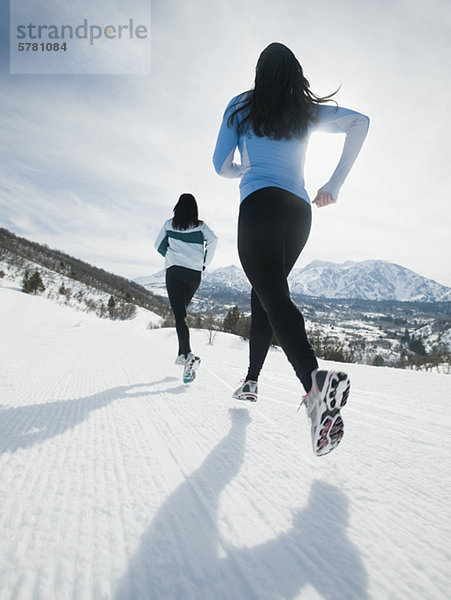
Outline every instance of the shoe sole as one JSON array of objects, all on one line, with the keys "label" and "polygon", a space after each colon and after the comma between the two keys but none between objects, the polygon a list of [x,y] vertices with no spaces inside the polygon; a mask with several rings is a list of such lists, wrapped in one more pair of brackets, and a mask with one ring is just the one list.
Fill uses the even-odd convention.
[{"label": "shoe sole", "polygon": [[341,416],[340,411],[347,403],[350,391],[350,380],[347,374],[340,372],[335,372],[331,371],[329,375],[325,388],[321,394],[321,405],[318,412],[320,416],[317,423],[312,425],[312,443],[314,453],[318,456],[322,456],[331,452],[337,447],[344,435],[344,424]]},{"label": "shoe sole", "polygon": [[186,385],[186,383],[190,383],[195,380],[196,375],[196,371],[199,366],[201,361],[200,358],[191,361],[191,363],[188,367],[183,376],[183,381]]},{"label": "shoe sole", "polygon": [[256,402],[257,400],[257,395],[251,393],[247,393],[245,394],[234,394],[233,397],[235,399],[243,401]]}]

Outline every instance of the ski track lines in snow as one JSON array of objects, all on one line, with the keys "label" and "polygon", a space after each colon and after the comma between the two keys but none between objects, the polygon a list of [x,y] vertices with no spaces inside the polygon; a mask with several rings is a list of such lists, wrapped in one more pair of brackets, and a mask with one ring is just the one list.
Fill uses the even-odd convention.
[{"label": "ski track lines in snow", "polygon": [[449,377],[346,364],[352,383],[349,405],[344,408],[345,436],[338,450],[324,458],[313,457],[304,407],[296,413],[303,392],[281,350],[271,350],[259,383],[260,393],[257,404],[234,401],[230,395],[246,372],[248,345],[237,337],[217,333],[213,346],[207,344],[208,332],[192,331],[193,349],[203,358],[195,383],[186,386],[181,381],[181,368],[173,364],[176,352],[175,331],[168,329],[146,331],[144,321],[112,323],[5,288],[0,288],[0,390],[0,600],[175,599],[444,600],[450,597],[450,441]]}]

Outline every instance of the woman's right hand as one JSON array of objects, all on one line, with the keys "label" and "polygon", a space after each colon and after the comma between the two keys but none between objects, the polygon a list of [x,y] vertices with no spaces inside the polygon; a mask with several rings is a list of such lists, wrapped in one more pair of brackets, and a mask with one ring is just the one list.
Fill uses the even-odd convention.
[{"label": "woman's right hand", "polygon": [[336,203],[336,199],[332,198],[331,194],[327,192],[322,192],[320,188],[317,193],[316,197],[313,201],[317,206],[318,207],[323,207],[331,204]]}]

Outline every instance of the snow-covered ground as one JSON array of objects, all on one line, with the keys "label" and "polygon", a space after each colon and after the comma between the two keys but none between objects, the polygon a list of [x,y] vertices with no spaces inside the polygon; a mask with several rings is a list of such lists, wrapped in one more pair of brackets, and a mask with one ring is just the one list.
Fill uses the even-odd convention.
[{"label": "snow-covered ground", "polygon": [[0,600],[142,600],[259,600],[274,599],[341,600],[445,600],[451,596],[451,461],[449,376],[347,364],[353,382],[349,404],[344,410],[345,436],[339,448],[329,456],[316,459],[311,452],[308,422],[303,409],[296,413],[302,391],[281,351],[271,351],[261,379],[259,403],[251,405],[232,400],[230,394],[246,371],[248,345],[237,337],[217,332],[213,345],[208,345],[208,331],[192,332],[193,347],[203,360],[194,384],[182,384],[180,367],[173,365],[177,349],[173,329],[147,330],[143,314],[130,323],[105,321],[38,297],[26,295],[4,283],[0,291]]}]

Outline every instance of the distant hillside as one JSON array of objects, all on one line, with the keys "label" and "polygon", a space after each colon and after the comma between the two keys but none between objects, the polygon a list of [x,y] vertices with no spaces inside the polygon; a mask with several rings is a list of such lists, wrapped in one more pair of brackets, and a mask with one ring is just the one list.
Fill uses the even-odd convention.
[{"label": "distant hillside", "polygon": [[167,301],[157,296],[134,281],[113,274],[59,251],[18,236],[3,228],[0,228],[0,270],[16,279],[21,278],[27,269],[33,269],[41,267],[46,273],[46,281],[51,282],[61,295],[65,294],[68,288],[67,280],[79,283],[74,289],[72,295],[77,294],[82,295],[88,310],[93,308],[93,291],[105,298],[112,297],[123,304],[128,304],[143,308],[163,317],[168,316],[169,310]]}]

